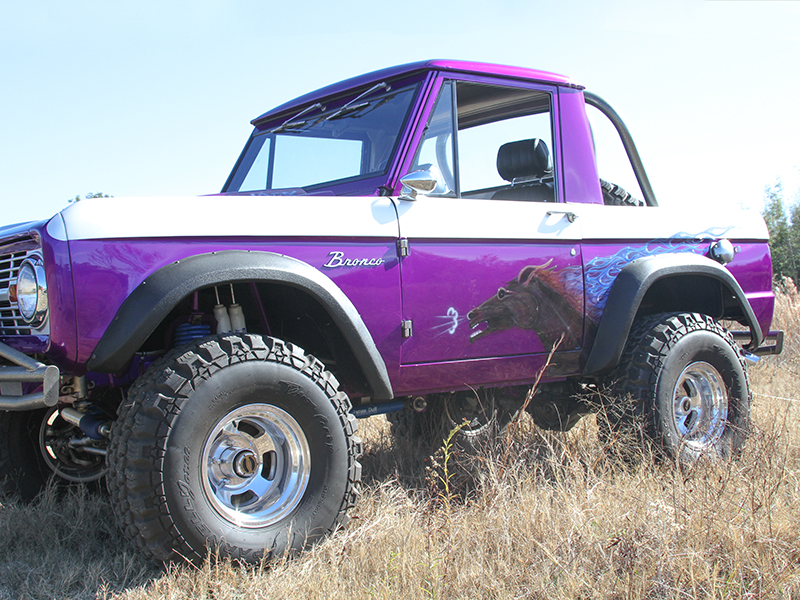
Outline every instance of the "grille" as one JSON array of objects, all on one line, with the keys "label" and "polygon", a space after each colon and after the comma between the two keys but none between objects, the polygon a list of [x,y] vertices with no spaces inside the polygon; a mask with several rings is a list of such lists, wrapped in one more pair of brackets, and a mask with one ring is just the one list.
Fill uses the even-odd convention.
[{"label": "grille", "polygon": [[15,281],[20,267],[22,263],[32,250],[22,249],[16,250],[21,246],[29,245],[24,243],[29,240],[16,240],[13,245],[16,251],[8,252],[9,247],[0,247],[0,336],[31,335],[32,331],[31,327],[25,323],[15,304],[13,306],[9,299],[9,287],[11,282]]}]

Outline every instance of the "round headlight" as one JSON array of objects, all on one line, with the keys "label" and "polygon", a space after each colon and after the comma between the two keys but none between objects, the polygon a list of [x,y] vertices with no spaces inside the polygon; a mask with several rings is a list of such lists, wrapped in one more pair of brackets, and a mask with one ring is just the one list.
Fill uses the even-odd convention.
[{"label": "round headlight", "polygon": [[18,273],[16,285],[16,292],[17,304],[21,315],[25,322],[35,327],[41,325],[47,316],[48,303],[46,281],[43,267],[40,258],[34,256],[23,261]]}]

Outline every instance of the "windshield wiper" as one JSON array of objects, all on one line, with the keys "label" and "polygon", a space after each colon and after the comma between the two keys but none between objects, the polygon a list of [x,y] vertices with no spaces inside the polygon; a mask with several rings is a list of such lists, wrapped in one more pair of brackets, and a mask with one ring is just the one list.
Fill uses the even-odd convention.
[{"label": "windshield wiper", "polygon": [[346,112],[351,112],[362,108],[370,104],[367,102],[353,106],[357,102],[364,97],[380,89],[390,90],[391,86],[385,82],[380,82],[367,90],[335,111],[334,113],[328,116],[325,120],[329,121],[339,117]]},{"label": "windshield wiper", "polygon": [[324,112],[325,108],[322,103],[317,103],[311,106],[310,106],[291,117],[277,127],[270,131],[271,134],[278,133],[290,129],[296,129],[304,126],[308,124],[308,121],[293,121],[307,113],[316,109],[320,109]]}]

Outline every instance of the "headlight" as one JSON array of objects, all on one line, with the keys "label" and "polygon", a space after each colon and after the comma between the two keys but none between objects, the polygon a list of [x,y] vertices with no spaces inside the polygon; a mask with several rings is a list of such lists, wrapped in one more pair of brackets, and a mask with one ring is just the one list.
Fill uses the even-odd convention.
[{"label": "headlight", "polygon": [[48,308],[47,285],[41,258],[37,256],[31,256],[24,261],[20,267],[17,278],[16,287],[16,300],[21,315],[25,322],[36,328],[46,321]]}]

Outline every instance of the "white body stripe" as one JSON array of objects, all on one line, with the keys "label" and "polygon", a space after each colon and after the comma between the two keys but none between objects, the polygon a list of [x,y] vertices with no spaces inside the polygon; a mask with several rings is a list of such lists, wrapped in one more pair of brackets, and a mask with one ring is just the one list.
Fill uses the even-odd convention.
[{"label": "white body stripe", "polygon": [[401,235],[410,239],[450,239],[467,240],[471,239],[524,240],[536,239],[547,240],[580,240],[581,236],[579,222],[571,223],[563,213],[574,209],[563,204],[514,201],[419,197],[414,201],[398,201]]},{"label": "white body stripe", "polygon": [[[411,239],[471,239],[524,240],[528,239],[604,241],[648,240],[679,237],[725,238],[747,240],[768,240],[768,232],[762,217],[755,211],[733,209],[723,213],[718,210],[691,210],[657,207],[622,207],[574,203],[542,203],[506,200],[485,200],[419,197],[414,202],[398,201],[401,234]],[[574,220],[569,220],[570,212]]]},{"label": "white body stripe", "polygon": [[727,211],[699,206],[691,210],[662,207],[625,207],[594,205],[568,204],[580,218],[583,239],[587,241],[647,240],[677,237],[725,238],[743,240],[768,240],[769,234],[763,219],[757,211],[732,208]]},{"label": "white body stripe", "polygon": [[398,234],[396,212],[390,198],[366,197],[304,196],[202,196],[192,197],[103,198],[81,200],[62,210],[67,236],[70,240],[141,238],[213,237],[341,237],[354,238],[373,237],[396,238]]},{"label": "white body stripe", "polygon": [[[542,239],[573,241],[647,240],[674,237],[723,237],[733,239],[768,240],[768,232],[762,217],[755,211],[681,210],[670,208],[618,207],[584,204],[565,204],[421,197],[413,202],[374,197],[294,196],[203,196],[199,197],[104,198],[81,200],[62,211],[67,239],[74,240],[135,238],[217,237],[296,237],[393,238],[398,236],[397,212],[400,216],[400,235],[413,239],[506,240]],[[60,240],[65,233],[54,227],[51,232]]]}]

